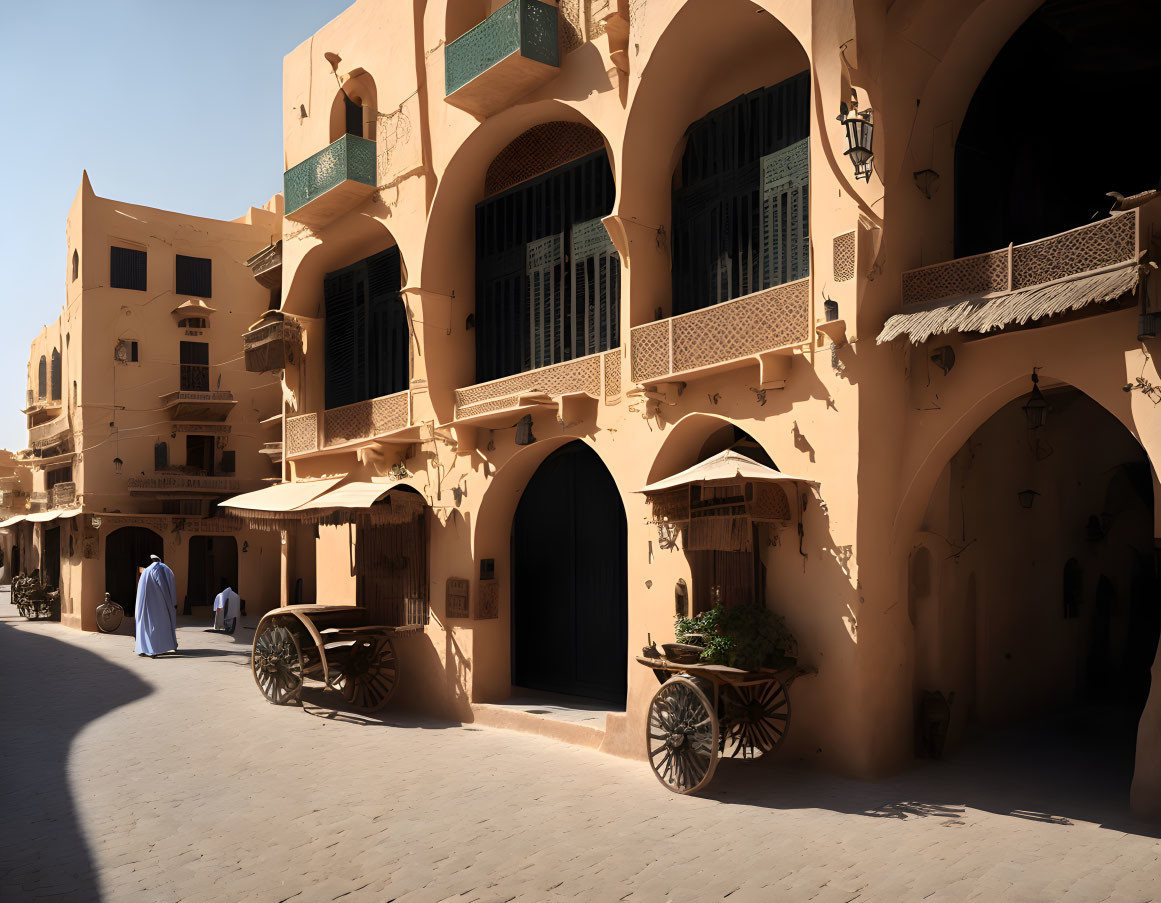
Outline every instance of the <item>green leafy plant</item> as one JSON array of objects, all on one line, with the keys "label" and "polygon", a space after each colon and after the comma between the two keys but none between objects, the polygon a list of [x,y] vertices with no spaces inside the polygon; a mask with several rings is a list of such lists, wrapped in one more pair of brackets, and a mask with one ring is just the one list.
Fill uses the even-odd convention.
[{"label": "green leafy plant", "polygon": [[797,644],[784,619],[760,604],[747,604],[725,608],[720,603],[711,609],[691,618],[677,617],[675,626],[677,641],[706,646],[700,657],[706,663],[727,665],[753,671],[761,667],[778,668],[794,663]]}]

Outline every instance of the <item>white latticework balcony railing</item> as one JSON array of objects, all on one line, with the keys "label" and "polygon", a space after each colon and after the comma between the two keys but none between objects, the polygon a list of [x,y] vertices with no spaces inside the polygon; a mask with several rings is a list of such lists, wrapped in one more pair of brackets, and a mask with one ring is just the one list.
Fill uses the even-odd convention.
[{"label": "white latticework balcony railing", "polygon": [[319,412],[288,418],[286,425],[285,453],[288,458],[361,442],[387,438],[408,431],[411,425],[411,393],[405,391]]},{"label": "white latticework balcony railing", "polygon": [[732,364],[744,365],[767,353],[799,347],[810,343],[810,281],[808,277],[698,310],[632,328],[630,341],[631,379],[638,384],[673,379],[710,369],[726,369]]},{"label": "white latticework balcony railing", "polygon": [[456,422],[462,422],[471,418],[532,406],[556,403],[563,398],[583,396],[612,402],[621,395],[621,349],[617,348],[456,390]]}]

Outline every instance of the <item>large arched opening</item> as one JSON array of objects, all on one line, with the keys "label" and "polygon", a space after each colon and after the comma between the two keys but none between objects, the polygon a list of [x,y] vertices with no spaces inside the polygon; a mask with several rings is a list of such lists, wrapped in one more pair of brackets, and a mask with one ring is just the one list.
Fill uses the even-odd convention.
[{"label": "large arched opening", "polygon": [[139,570],[149,565],[151,555],[163,556],[164,544],[162,537],[146,527],[129,526],[112,531],[105,539],[105,591],[113,601],[123,606],[127,614],[133,614]]},{"label": "large arched opening", "polygon": [[618,487],[599,456],[583,442],[571,441],[551,452],[533,473],[521,495],[512,522],[511,557],[512,684],[517,687],[598,699],[621,706],[626,698],[628,629],[626,518]]},{"label": "large arched opening", "polygon": [[189,548],[187,593],[185,598],[186,607],[210,605],[218,593],[228,586],[241,595],[243,590],[239,585],[238,560],[238,543],[234,536],[209,536],[199,535],[190,537]]},{"label": "large arched opening", "polygon": [[1085,782],[1127,799],[1138,726],[1147,696],[1161,619],[1154,547],[1153,484],[1150,462],[1135,437],[1103,406],[1069,384],[1057,384],[1045,392],[1050,408],[1046,425],[1031,430],[1026,395],[1007,402],[971,433],[938,474],[907,557],[906,607],[914,637],[913,694],[917,754],[938,757],[997,745],[1008,769],[1026,769],[1028,782]]},{"label": "large arched opening", "polygon": [[955,257],[961,257],[1033,240],[1081,226],[1111,207],[1108,191],[1129,195],[1157,187],[1157,167],[1151,142],[1153,121],[1141,112],[1153,106],[1152,89],[1161,76],[1161,62],[1153,39],[1161,26],[1161,8],[1149,0],[1047,0],[1026,19],[997,54],[976,89],[962,121],[955,146]]},{"label": "large arched opening", "polygon": [[632,326],[653,320],[658,300],[666,316],[738,297],[808,274],[809,259],[807,230],[810,114],[809,60],[801,43],[784,23],[750,0],[725,0],[712,4],[685,4],[657,40],[631,102],[624,142],[624,163],[617,208],[632,262],[633,297]]}]

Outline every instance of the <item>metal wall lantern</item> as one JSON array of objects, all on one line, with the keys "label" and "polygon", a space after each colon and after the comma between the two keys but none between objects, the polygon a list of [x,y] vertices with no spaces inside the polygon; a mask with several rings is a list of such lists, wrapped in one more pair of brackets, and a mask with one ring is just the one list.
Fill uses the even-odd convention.
[{"label": "metal wall lantern", "polygon": [[1032,508],[1036,497],[1041,494],[1034,490],[1026,489],[1017,493],[1019,502],[1021,508],[1028,509]]},{"label": "metal wall lantern", "polygon": [[857,107],[842,104],[838,120],[845,127],[847,150],[843,153],[851,159],[855,172],[855,178],[869,181],[871,174],[873,131],[873,116],[871,110],[859,111]]},{"label": "metal wall lantern", "polygon": [[1032,375],[1033,388],[1026,403],[1021,407],[1025,414],[1028,431],[1036,431],[1045,425],[1050,406],[1040,391],[1038,384],[1038,376],[1036,372],[1038,368],[1034,368]]}]

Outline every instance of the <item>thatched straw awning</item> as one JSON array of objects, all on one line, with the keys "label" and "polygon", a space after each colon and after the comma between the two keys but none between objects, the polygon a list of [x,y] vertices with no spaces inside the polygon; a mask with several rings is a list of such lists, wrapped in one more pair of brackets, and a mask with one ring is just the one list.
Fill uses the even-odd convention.
[{"label": "thatched straw awning", "polygon": [[933,336],[954,332],[967,333],[985,333],[1015,324],[1023,325],[1031,321],[1071,312],[1089,305],[1114,300],[1136,289],[1140,277],[1136,261],[1130,261],[1116,266],[1037,286],[999,294],[969,295],[945,299],[892,316],[886,322],[876,341],[879,345],[905,335],[913,344],[921,344]]}]

